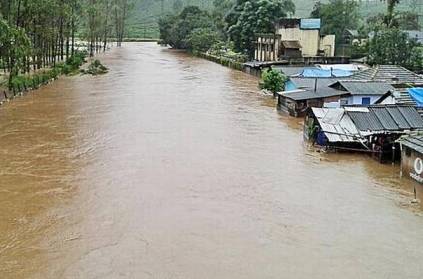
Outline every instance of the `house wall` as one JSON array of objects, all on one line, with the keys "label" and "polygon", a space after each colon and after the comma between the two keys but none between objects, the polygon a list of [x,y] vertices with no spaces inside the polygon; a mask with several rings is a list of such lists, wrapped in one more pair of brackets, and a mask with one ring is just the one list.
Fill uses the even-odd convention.
[{"label": "house wall", "polygon": [[320,39],[320,50],[324,52],[325,54],[325,56],[335,56],[335,35],[325,35],[327,36],[322,36]]},{"label": "house wall", "polygon": [[340,101],[341,97],[339,96],[335,96],[333,97],[329,97],[324,99],[324,102],[322,107],[331,108],[339,108],[340,106]]},{"label": "house wall", "polygon": [[362,95],[358,96],[352,96],[345,98],[342,99],[347,101],[347,103],[342,103],[345,105],[361,105],[362,103],[362,99],[365,98],[370,98],[370,104],[375,104],[376,101],[380,99],[381,96],[370,95]]},{"label": "house wall", "polygon": [[394,97],[393,96],[389,96],[383,100],[380,104],[395,104],[396,102]]},{"label": "house wall", "polygon": [[320,42],[320,30],[303,30],[298,27],[292,28],[282,28],[277,29],[276,33],[280,35],[282,41],[290,40],[295,41],[299,41],[302,47],[302,56],[314,56],[318,55],[319,46]]},{"label": "house wall", "polygon": [[[423,154],[417,152],[404,146],[402,147],[401,156],[401,170],[402,176],[410,177],[411,178],[419,182],[419,183],[423,183],[423,173],[418,174],[418,167],[416,171],[415,164],[419,167],[419,162],[416,162],[416,160],[423,160]],[[422,163],[422,168],[423,166],[423,161]]]}]

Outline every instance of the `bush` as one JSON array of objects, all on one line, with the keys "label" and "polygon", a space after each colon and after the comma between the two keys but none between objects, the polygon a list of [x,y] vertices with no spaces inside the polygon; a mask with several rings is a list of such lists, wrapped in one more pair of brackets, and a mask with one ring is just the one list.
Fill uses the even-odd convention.
[{"label": "bush", "polygon": [[[68,58],[65,63],[57,63],[56,66],[48,70],[40,71],[32,75],[19,75],[12,78],[9,85],[9,89],[15,93],[17,92],[21,92],[30,88],[38,88],[42,84],[46,84],[52,79],[57,79],[60,75],[64,74],[66,75],[78,72],[80,67],[86,62],[87,52],[76,51],[74,55]],[[107,68],[101,65],[100,61],[97,60],[93,62],[93,71],[95,71],[95,74],[101,74],[107,72]]]},{"label": "bush", "polygon": [[226,58],[240,63],[244,63],[248,60],[248,56],[247,55],[235,52],[233,49],[234,48],[233,43],[217,42],[213,45],[212,45],[208,52],[209,54],[217,56]]},{"label": "bush", "polygon": [[276,70],[272,69],[267,69],[263,71],[262,76],[262,89],[265,89],[270,91],[275,94],[278,92],[283,91],[287,80],[287,77],[285,76],[280,72]]},{"label": "bush", "polygon": [[189,49],[195,52],[205,52],[209,50],[213,45],[219,41],[219,34],[214,30],[210,28],[197,28],[192,31],[188,37],[187,44]]},{"label": "bush", "polygon": [[80,67],[86,62],[87,52],[77,51],[72,56],[67,59],[65,64],[70,66],[72,69],[73,70],[79,69],[79,67]]},{"label": "bush", "polygon": [[108,72],[108,68],[101,64],[102,63],[98,60],[94,60],[89,66],[87,70],[83,73],[94,75],[98,75],[105,74]]}]

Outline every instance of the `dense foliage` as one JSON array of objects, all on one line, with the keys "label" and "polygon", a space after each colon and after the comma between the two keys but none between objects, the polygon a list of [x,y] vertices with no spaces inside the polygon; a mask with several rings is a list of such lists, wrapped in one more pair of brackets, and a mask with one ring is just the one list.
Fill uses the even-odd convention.
[{"label": "dense foliage", "polygon": [[311,17],[317,18],[321,18],[322,22],[322,34],[335,34],[336,36],[337,43],[341,43],[345,30],[350,29],[357,29],[359,25],[360,21],[358,10],[359,6],[357,1],[349,0],[330,0],[327,4],[323,4],[317,1],[311,14]]},{"label": "dense foliage", "polygon": [[257,1],[245,0],[236,0],[235,4],[229,13],[226,15],[225,20],[228,26],[227,31],[234,44],[237,51],[248,53],[251,57],[254,50],[254,43],[256,34],[274,32],[274,23],[279,19],[295,13],[295,6],[291,0],[261,0]]},{"label": "dense foliage", "polygon": [[[167,14],[179,13],[185,6],[197,6],[201,9],[207,11],[215,17],[216,16],[222,19],[231,9],[236,0],[147,0],[132,0],[135,4],[134,8],[129,11],[127,36],[135,38],[159,38],[159,33],[158,22],[159,18]],[[385,13],[386,9],[386,3],[378,0],[355,0],[359,7],[358,11],[363,20],[381,13]],[[296,7],[295,17],[308,17],[316,0],[293,0]],[[396,7],[397,12],[408,11],[418,11],[418,4],[420,0],[401,0]],[[218,25],[225,21],[221,20],[215,22]],[[328,3],[330,0],[320,0],[324,3]],[[220,30],[223,26],[217,26]]]},{"label": "dense foliage", "polygon": [[423,54],[422,47],[418,45],[416,41],[410,40],[406,34],[397,28],[381,28],[380,30],[376,30],[368,45],[368,59],[370,64],[395,64],[403,66],[413,70],[419,70],[423,69]]},{"label": "dense foliage", "polygon": [[262,88],[268,90],[273,93],[275,94],[276,93],[284,90],[285,84],[287,80],[287,77],[285,76],[279,71],[272,69],[267,69],[263,71],[262,76]]},{"label": "dense foliage", "polygon": [[211,15],[207,12],[200,9],[194,6],[185,7],[182,12],[176,15],[169,15],[159,20],[160,34],[160,38],[163,42],[175,48],[195,50],[207,50],[212,44],[218,40],[217,30]]},{"label": "dense foliage", "polygon": [[19,74],[23,74],[49,67],[54,67],[57,63],[62,62],[74,55],[79,46],[77,39],[82,39],[87,42],[87,47],[91,56],[96,52],[106,49],[108,43],[111,38],[116,38],[119,45],[123,38],[125,30],[125,21],[129,5],[127,0],[21,0],[0,0],[0,67],[9,77],[9,87],[12,87],[13,79]]},{"label": "dense foliage", "polygon": [[105,74],[108,72],[108,68],[103,65],[98,59],[95,59],[88,67],[88,69],[83,71],[83,73],[93,75],[100,75]]},{"label": "dense foliage", "polygon": [[78,72],[80,67],[85,61],[87,54],[86,52],[79,51],[75,51],[75,53],[71,56],[64,62],[57,63],[54,67],[46,69],[41,70],[34,73],[23,75],[12,75],[9,81],[9,89],[12,91],[14,95],[19,92],[30,89],[38,88],[40,85],[48,83],[51,79],[56,79],[59,75],[66,74],[66,75]]}]

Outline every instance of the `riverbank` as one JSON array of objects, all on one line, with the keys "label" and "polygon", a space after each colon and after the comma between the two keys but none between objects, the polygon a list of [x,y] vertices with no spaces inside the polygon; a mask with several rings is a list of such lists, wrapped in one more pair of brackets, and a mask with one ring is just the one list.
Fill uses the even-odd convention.
[{"label": "riverbank", "polygon": [[207,53],[202,52],[196,55],[199,57],[216,63],[217,63],[226,67],[244,72],[259,78],[261,77],[262,70],[265,68],[268,68],[275,64],[286,64],[286,62],[275,62],[261,63],[245,62],[247,63],[237,61],[228,57],[212,55]]},{"label": "riverbank", "polygon": [[197,54],[198,57],[217,63],[235,70],[244,71],[245,69],[244,63],[238,62],[232,59],[222,56],[216,56],[202,52]]},{"label": "riverbank", "polygon": [[102,65],[100,61],[96,59],[96,56],[87,59],[88,53],[85,51],[77,51],[74,55],[69,57],[63,62],[58,62],[55,66],[48,68],[43,68],[24,75],[19,75],[13,78],[11,82],[11,88],[7,88],[8,84],[8,77],[3,74],[3,82],[1,82],[4,86],[0,88],[0,105],[10,101],[17,97],[23,96],[30,92],[53,82],[62,76],[67,76],[79,74],[88,74],[95,75],[107,73],[107,68]]},{"label": "riverbank", "polygon": [[161,40],[158,38],[126,38],[122,41],[125,42],[158,42],[158,44]]}]

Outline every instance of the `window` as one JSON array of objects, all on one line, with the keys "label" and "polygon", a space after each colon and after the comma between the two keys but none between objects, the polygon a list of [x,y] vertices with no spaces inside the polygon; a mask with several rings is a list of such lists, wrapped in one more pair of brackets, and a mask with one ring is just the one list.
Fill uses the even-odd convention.
[{"label": "window", "polygon": [[363,97],[362,100],[362,105],[370,105],[370,97]]}]

